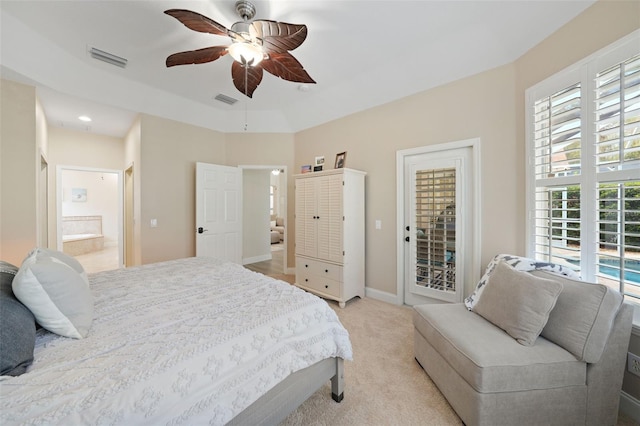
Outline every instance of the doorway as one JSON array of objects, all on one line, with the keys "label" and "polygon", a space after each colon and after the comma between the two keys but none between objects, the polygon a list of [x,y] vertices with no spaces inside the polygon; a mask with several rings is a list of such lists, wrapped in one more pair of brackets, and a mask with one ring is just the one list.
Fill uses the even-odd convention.
[{"label": "doorway", "polygon": [[134,228],[134,165],[132,164],[124,171],[124,264],[126,268],[136,264],[134,249],[134,237],[135,233]]},{"label": "doorway", "polygon": [[397,291],[398,303],[412,305],[424,303],[461,302],[468,287],[475,283],[479,262],[479,190],[480,186],[479,159],[479,139],[467,140],[406,150],[397,152],[398,212],[398,272]]},{"label": "doorway", "polygon": [[49,247],[49,227],[48,220],[49,222],[48,201],[49,192],[48,169],[48,163],[43,153],[41,153],[40,160],[39,186],[38,211],[38,246],[43,247]]},{"label": "doorway", "polygon": [[119,170],[100,169],[71,166],[58,166],[56,199],[57,211],[57,249],[75,257],[83,266],[88,273],[119,268],[123,266],[123,173]]},{"label": "doorway", "polygon": [[248,268],[269,275],[275,275],[282,279],[287,272],[288,267],[287,262],[288,249],[287,238],[287,192],[288,178],[287,167],[282,165],[245,165],[240,167],[243,171],[243,181],[260,191],[260,194],[256,194],[251,191],[244,191],[243,198],[245,230],[254,229],[253,233],[245,232],[243,255],[243,264]]}]

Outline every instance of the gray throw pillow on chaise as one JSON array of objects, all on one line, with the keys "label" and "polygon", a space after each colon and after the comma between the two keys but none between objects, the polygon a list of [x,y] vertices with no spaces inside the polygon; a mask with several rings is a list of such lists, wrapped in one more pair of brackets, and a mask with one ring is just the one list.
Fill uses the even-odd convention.
[{"label": "gray throw pillow on chaise", "polygon": [[12,282],[17,271],[18,267],[0,260],[0,375],[17,376],[26,372],[28,366],[32,363],[34,350],[36,329],[34,317],[30,310],[21,303],[14,295],[12,289]]},{"label": "gray throw pillow on chaise", "polygon": [[483,294],[474,307],[473,311],[505,331],[522,345],[529,346],[533,345],[547,323],[550,313],[555,305],[562,288],[562,284],[554,280],[537,277],[527,272],[518,271],[502,260],[497,266],[486,286]]},{"label": "gray throw pillow on chaise", "polygon": [[606,346],[607,340],[623,299],[621,293],[603,284],[592,283],[554,275],[544,271],[536,271],[531,273],[539,277],[558,281],[563,285],[563,289],[541,335],[547,339],[561,346],[581,360],[590,363],[595,363],[599,361]]}]

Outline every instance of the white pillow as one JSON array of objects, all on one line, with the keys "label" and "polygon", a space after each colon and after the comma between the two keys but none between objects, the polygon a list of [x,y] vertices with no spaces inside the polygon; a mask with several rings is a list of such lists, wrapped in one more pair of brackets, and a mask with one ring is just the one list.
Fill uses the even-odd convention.
[{"label": "white pillow", "polygon": [[477,284],[475,289],[464,301],[467,309],[472,310],[482,295],[485,287],[489,280],[491,275],[500,261],[503,261],[518,271],[527,272],[538,270],[547,271],[551,273],[570,278],[580,280],[580,275],[574,271],[567,267],[553,263],[535,260],[535,259],[507,254],[497,254],[488,265],[484,274]]},{"label": "white pillow", "polygon": [[17,299],[30,309],[41,326],[52,332],[63,336],[80,339],[86,336],[93,320],[93,299],[86,274],[78,261],[63,253],[46,249],[37,248],[32,251],[23,262],[12,283],[12,289]]}]

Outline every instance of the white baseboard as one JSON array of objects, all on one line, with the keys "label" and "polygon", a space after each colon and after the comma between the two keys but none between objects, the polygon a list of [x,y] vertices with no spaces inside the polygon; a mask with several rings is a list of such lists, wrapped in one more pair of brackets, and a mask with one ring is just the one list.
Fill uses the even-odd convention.
[{"label": "white baseboard", "polygon": [[272,260],[272,256],[270,252],[269,254],[262,255],[248,258],[243,258],[242,263],[243,265],[255,263],[263,261]]},{"label": "white baseboard", "polygon": [[619,406],[619,411],[623,413],[632,418],[636,422],[640,423],[640,401],[634,397],[623,391],[621,391],[621,394]]},{"label": "white baseboard", "polygon": [[370,298],[386,302],[391,304],[398,305],[398,300],[397,295],[386,292],[370,288],[365,288],[365,293],[366,297],[370,297]]}]

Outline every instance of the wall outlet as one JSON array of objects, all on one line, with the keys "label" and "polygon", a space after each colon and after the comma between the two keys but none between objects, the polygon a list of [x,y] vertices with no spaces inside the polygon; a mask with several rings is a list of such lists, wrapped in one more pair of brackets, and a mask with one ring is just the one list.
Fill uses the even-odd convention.
[{"label": "wall outlet", "polygon": [[634,354],[630,352],[628,352],[627,364],[627,368],[629,372],[635,375],[640,377],[640,356]]}]

